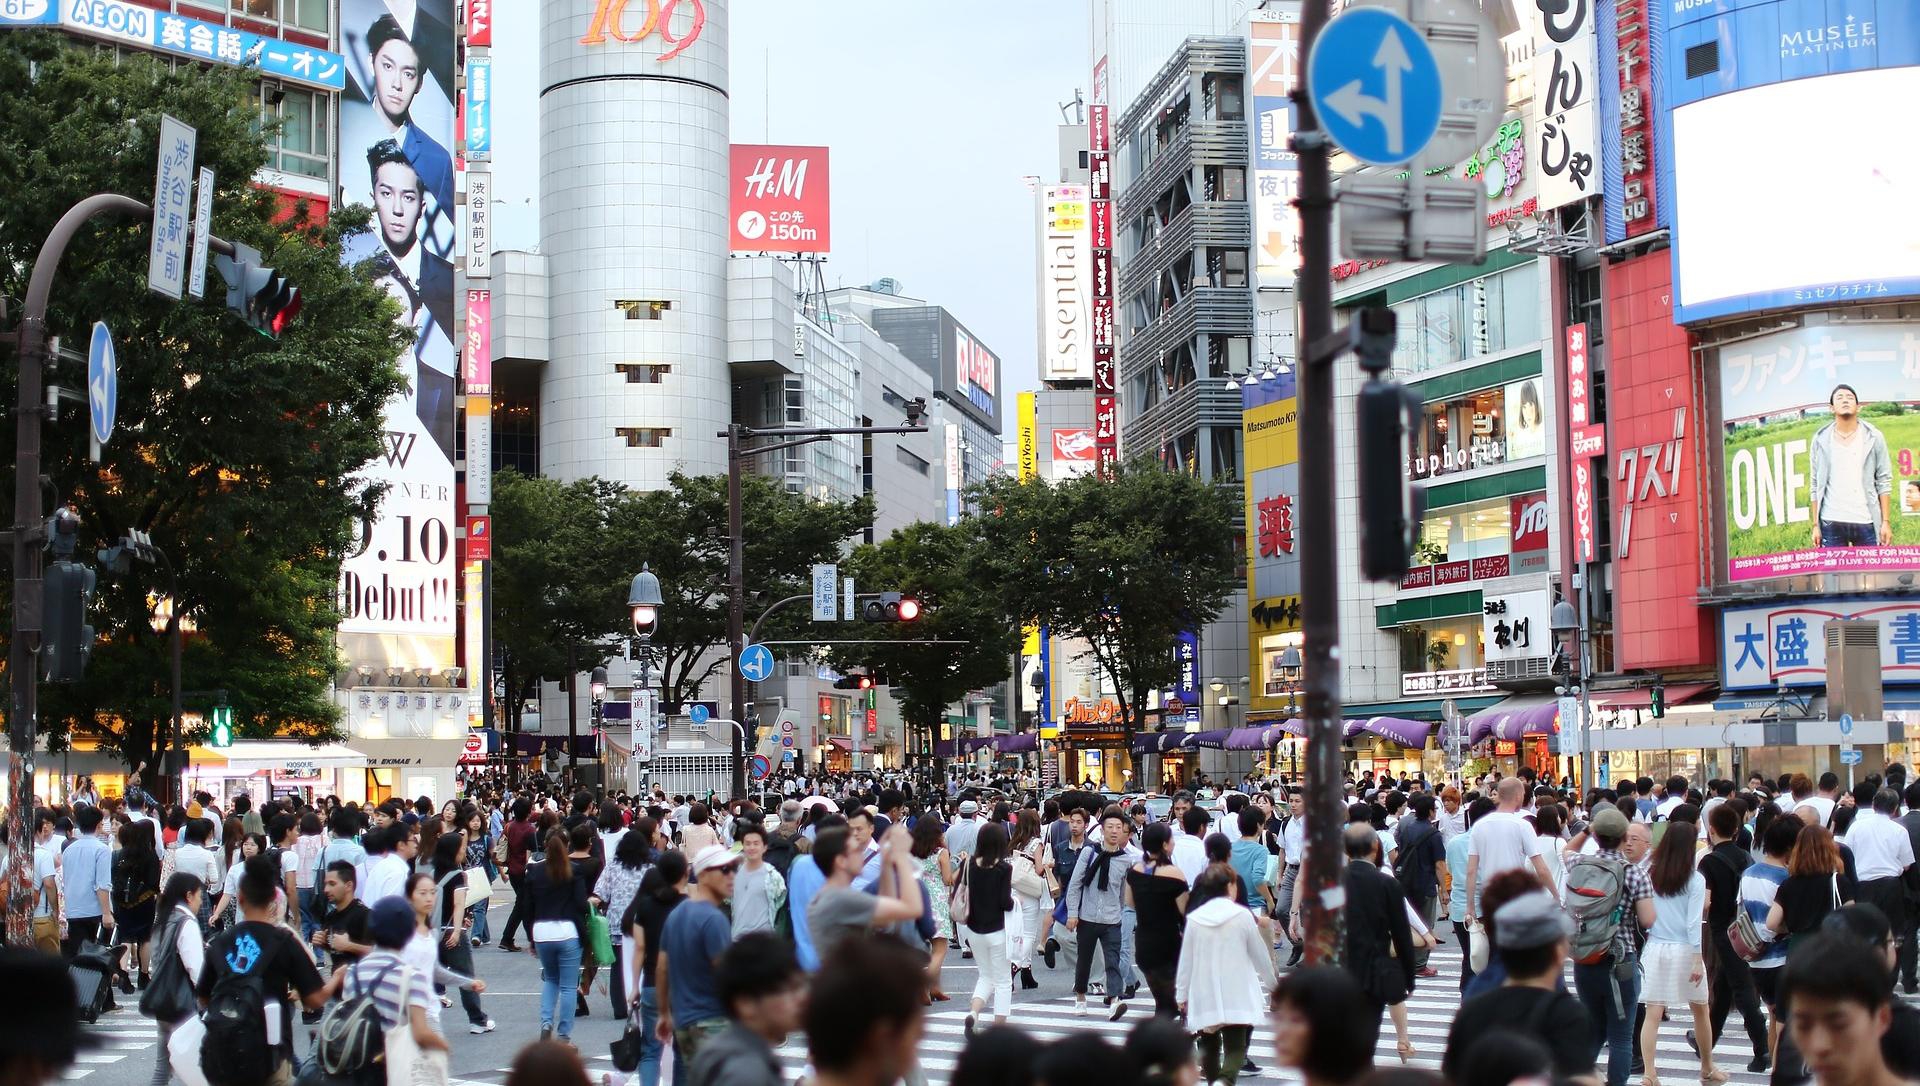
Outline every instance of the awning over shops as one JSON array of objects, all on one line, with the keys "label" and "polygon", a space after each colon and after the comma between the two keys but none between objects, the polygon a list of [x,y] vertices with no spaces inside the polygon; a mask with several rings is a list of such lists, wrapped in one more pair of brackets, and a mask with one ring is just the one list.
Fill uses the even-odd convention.
[{"label": "awning over shops", "polygon": [[1038,733],[1028,732],[1020,734],[995,737],[991,744],[992,748],[1000,754],[1017,754],[1038,751]]},{"label": "awning over shops", "polygon": [[[1594,709],[1625,710],[1648,709],[1650,702],[1651,688],[1642,688],[1595,695],[1592,704]],[[1670,706],[1682,704],[1711,688],[1712,684],[1704,683],[1671,684],[1665,688],[1665,703]]]},{"label": "awning over shops", "polygon": [[297,742],[242,740],[225,749],[228,773],[245,775],[268,770],[300,770],[366,766],[366,754],[340,744],[330,744],[317,747]]},{"label": "awning over shops", "polygon": [[1130,747],[1135,754],[1164,754],[1187,748],[1194,733],[1187,733],[1183,731],[1158,731],[1135,734]]},{"label": "awning over shops", "polygon": [[828,736],[828,743],[839,750],[850,752],[852,748],[852,743],[850,737],[834,736]]},{"label": "awning over shops", "polygon": [[1343,723],[1343,739],[1350,740],[1362,733],[1364,720],[1360,719],[1345,719]]},{"label": "awning over shops", "polygon": [[1302,735],[1305,730],[1292,721],[1269,723],[1263,726],[1234,729],[1228,736],[1224,746],[1229,750],[1266,750],[1277,747],[1286,737]]},{"label": "awning over shops", "polygon": [[933,756],[937,758],[950,759],[957,756],[956,741],[949,739],[936,739],[933,743]]},{"label": "awning over shops", "polygon": [[1216,749],[1224,748],[1232,729],[1217,729],[1192,733],[1187,733],[1190,740],[1189,746]]},{"label": "awning over shops", "polygon": [[1488,738],[1506,741],[1515,741],[1527,736],[1554,735],[1558,706],[1557,700],[1552,694],[1511,696],[1498,705],[1475,714],[1468,719],[1468,744],[1474,745]]},{"label": "awning over shops", "polygon": [[1437,723],[1430,721],[1418,721],[1386,716],[1376,716],[1361,721],[1361,730],[1410,748],[1420,749],[1425,747]]}]

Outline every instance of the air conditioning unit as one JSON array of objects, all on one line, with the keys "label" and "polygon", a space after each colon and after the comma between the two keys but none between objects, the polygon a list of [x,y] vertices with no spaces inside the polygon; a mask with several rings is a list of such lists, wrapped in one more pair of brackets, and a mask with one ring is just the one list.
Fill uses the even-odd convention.
[{"label": "air conditioning unit", "polygon": [[1486,667],[1486,680],[1491,686],[1535,686],[1551,682],[1554,678],[1551,668],[1551,656],[1488,660]]},{"label": "air conditioning unit", "polygon": [[1860,721],[1879,720],[1884,718],[1883,681],[1880,648],[1880,624],[1874,620],[1836,619],[1824,623],[1829,720],[1845,713]]}]

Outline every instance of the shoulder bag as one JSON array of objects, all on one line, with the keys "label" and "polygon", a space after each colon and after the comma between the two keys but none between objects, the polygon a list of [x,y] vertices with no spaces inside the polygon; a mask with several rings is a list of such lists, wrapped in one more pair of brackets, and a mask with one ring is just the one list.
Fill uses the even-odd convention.
[{"label": "shoulder bag", "polygon": [[181,920],[177,914],[164,926],[157,955],[160,959],[148,985],[141,995],[138,1005],[140,1012],[164,1023],[176,1023],[194,1014],[199,1009],[192,981],[178,955],[177,937]]},{"label": "shoulder bag", "polygon": [[1015,893],[1025,898],[1040,898],[1048,892],[1048,883],[1039,875],[1034,857],[1025,852],[1014,853],[1012,860],[1012,888]]}]

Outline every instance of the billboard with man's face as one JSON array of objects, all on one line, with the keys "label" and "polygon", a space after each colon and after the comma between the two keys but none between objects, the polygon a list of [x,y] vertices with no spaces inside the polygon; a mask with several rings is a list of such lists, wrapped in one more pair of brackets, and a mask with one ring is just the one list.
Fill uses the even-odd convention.
[{"label": "billboard with man's face", "polygon": [[1737,582],[1815,573],[1905,572],[1920,569],[1920,325],[1889,322],[1815,324],[1728,344],[1718,349],[1723,429],[1729,581]]},{"label": "billboard with man's face", "polygon": [[341,97],[339,182],[342,202],[372,207],[371,231],[349,244],[351,262],[369,261],[416,338],[398,364],[410,387],[387,405],[383,452],[363,473],[388,485],[379,513],[342,569],[342,649],[355,665],[443,668],[452,664],[456,615],[453,447],[456,409],[455,268],[460,256],[454,188],[455,62],[454,0],[341,0],[341,43],[347,66],[347,88]]}]

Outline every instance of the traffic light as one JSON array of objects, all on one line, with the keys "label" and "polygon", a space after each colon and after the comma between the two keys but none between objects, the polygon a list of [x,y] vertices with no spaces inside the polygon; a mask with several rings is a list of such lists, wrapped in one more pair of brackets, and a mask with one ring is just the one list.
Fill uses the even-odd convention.
[{"label": "traffic light", "polygon": [[227,307],[241,316],[250,326],[277,340],[301,310],[301,292],[290,280],[262,262],[262,255],[254,248],[236,243],[236,257],[215,256],[216,266],[228,287]]},{"label": "traffic light", "polygon": [[95,635],[94,627],[86,621],[86,612],[96,587],[96,573],[90,568],[63,558],[52,563],[43,573],[43,630],[40,654],[43,679],[49,682],[76,682],[82,679]]},{"label": "traffic light", "polygon": [[1424,510],[1424,487],[1409,481],[1407,468],[1415,422],[1422,410],[1418,398],[1397,383],[1374,377],[1361,388],[1356,405],[1356,422],[1359,435],[1357,473],[1361,521],[1360,564],[1363,575],[1374,581],[1398,581],[1409,570]]},{"label": "traffic light", "polygon": [[1666,707],[1664,686],[1663,682],[1656,681],[1650,690],[1649,701],[1649,709],[1653,718],[1660,719],[1666,715]]},{"label": "traffic light", "polygon": [[840,690],[863,690],[870,689],[874,683],[870,672],[858,670],[851,670],[843,675],[834,684],[834,688]]},{"label": "traffic light", "polygon": [[898,592],[886,592],[866,601],[862,610],[863,621],[871,623],[913,622],[920,618],[923,612],[922,605],[918,600]]},{"label": "traffic light", "polygon": [[213,708],[211,712],[211,723],[209,739],[209,746],[216,748],[227,748],[233,744],[233,711],[231,706],[220,705]]}]

